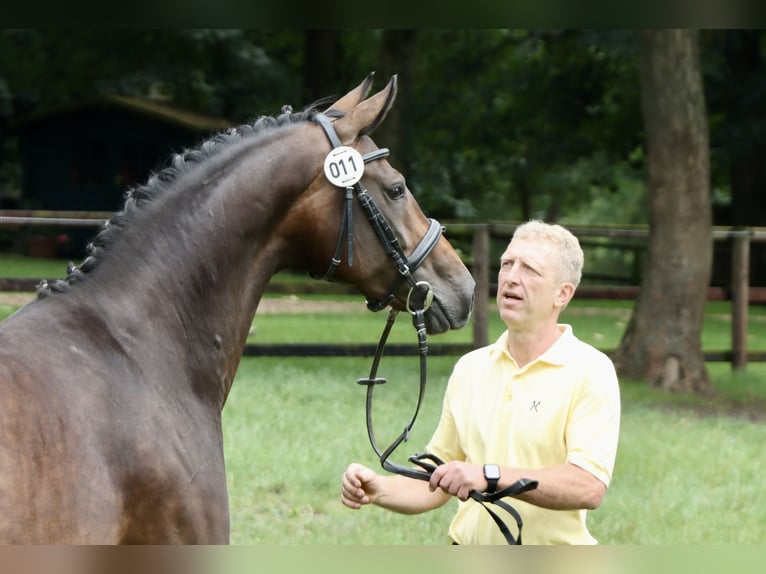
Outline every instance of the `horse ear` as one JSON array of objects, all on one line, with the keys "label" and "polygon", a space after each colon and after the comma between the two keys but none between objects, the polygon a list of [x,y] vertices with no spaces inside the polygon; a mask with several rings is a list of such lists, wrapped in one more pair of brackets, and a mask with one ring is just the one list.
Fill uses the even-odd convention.
[{"label": "horse ear", "polygon": [[370,72],[361,84],[331,105],[329,109],[335,109],[343,112],[347,112],[362,101],[368,94],[372,86],[374,78],[375,72]]},{"label": "horse ear", "polygon": [[335,120],[334,125],[337,134],[344,145],[350,145],[358,137],[370,133],[382,123],[386,115],[393,105],[397,92],[397,75],[393,75],[384,89],[355,106],[342,117]]}]

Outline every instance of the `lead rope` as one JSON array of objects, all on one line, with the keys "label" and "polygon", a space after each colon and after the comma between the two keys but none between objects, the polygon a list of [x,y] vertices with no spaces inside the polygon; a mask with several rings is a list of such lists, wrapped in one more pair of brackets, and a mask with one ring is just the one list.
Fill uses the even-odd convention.
[{"label": "lead rope", "polygon": [[[385,470],[419,480],[428,481],[436,467],[445,463],[439,457],[428,453],[420,453],[409,457],[408,461],[418,466],[424,470],[407,467],[391,462],[389,458],[395,449],[403,442],[407,442],[412,428],[420,410],[425,393],[428,349],[427,345],[424,313],[423,309],[411,311],[414,326],[417,332],[420,363],[420,379],[418,399],[414,414],[401,433],[385,450],[381,450],[377,443],[373,430],[372,409],[373,392],[376,385],[385,384],[387,379],[377,376],[378,370],[386,342],[399,312],[392,308],[389,312],[386,324],[379,340],[368,377],[357,379],[358,384],[367,386],[366,401],[366,422],[368,435],[372,448],[378,456],[381,465]],[[515,496],[527,491],[535,489],[538,485],[538,481],[522,478],[506,488],[492,493],[481,493],[475,490],[470,492],[469,496],[486,510],[500,530],[509,545],[521,545],[523,521],[517,510],[501,499],[510,496]],[[514,518],[518,531],[518,536],[514,537],[509,528],[498,514],[491,509],[489,505],[494,505],[504,510]]]},{"label": "lead rope", "polygon": [[391,308],[389,312],[384,330],[378,343],[369,376],[357,380],[358,384],[367,386],[366,401],[366,413],[367,431],[371,446],[378,456],[382,467],[387,471],[426,481],[430,479],[430,473],[399,465],[390,461],[389,458],[393,452],[401,443],[409,441],[409,435],[420,410],[425,393],[427,365],[427,345],[424,314],[424,310],[419,310],[413,313],[413,323],[418,333],[418,345],[420,364],[420,380],[417,404],[414,413],[402,432],[384,451],[378,446],[373,429],[372,402],[375,385],[385,384],[387,379],[376,376],[388,336],[400,311]]}]

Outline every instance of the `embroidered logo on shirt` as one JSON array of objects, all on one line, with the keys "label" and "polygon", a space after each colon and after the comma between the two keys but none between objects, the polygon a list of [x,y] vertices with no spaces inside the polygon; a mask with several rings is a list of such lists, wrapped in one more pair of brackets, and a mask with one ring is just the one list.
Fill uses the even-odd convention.
[{"label": "embroidered logo on shirt", "polygon": [[531,411],[538,412],[538,407],[540,407],[541,403],[540,401],[533,400],[529,409],[530,413]]}]

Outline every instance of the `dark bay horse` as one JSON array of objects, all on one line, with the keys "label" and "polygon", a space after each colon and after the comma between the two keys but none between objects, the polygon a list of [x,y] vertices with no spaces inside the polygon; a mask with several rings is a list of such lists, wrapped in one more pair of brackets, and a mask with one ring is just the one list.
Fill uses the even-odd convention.
[{"label": "dark bay horse", "polygon": [[[322,112],[314,105],[297,114],[289,110],[225,132],[173,158],[168,167],[152,175],[146,184],[127,191],[124,208],[95,236],[85,260],[61,280],[40,286],[38,298],[0,323],[0,543],[44,544],[189,543],[228,543],[230,525],[220,418],[259,302],[271,275],[287,267],[354,285],[369,300],[403,310],[414,280],[431,285],[433,303],[425,315],[428,333],[461,328],[470,317],[474,280],[435,222],[424,215],[401,177],[368,135],[381,123],[396,98],[396,76],[379,92],[367,98],[373,75]],[[364,156],[362,179],[344,188],[324,167],[330,151],[350,147]],[[418,252],[409,281],[401,281],[402,261],[392,264],[399,252],[409,264]],[[356,197],[362,195],[376,206],[374,220],[387,222],[382,231]],[[353,262],[349,264],[347,239],[353,243]],[[359,157],[345,149],[350,163]]]}]

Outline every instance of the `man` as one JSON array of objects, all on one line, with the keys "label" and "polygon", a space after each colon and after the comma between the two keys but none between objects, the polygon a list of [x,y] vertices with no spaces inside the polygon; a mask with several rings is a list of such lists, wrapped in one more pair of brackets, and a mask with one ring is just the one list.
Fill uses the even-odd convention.
[{"label": "man", "polygon": [[519,226],[502,256],[498,276],[497,308],[507,329],[494,344],[472,351],[459,359],[447,384],[440,421],[426,449],[444,461],[426,482],[399,475],[380,475],[357,463],[350,464],[342,478],[342,503],[355,510],[369,503],[401,513],[414,514],[442,506],[453,495],[460,500],[456,514],[450,525],[449,536],[455,544],[504,544],[505,539],[485,508],[467,496],[474,490],[481,492],[500,490],[523,478],[539,481],[537,487],[509,501],[524,518],[523,539],[524,544],[596,544],[586,525],[586,511],[600,506],[611,479],[617,448],[620,418],[619,386],[612,362],[606,355],[575,337],[570,326],[557,321],[572,298],[582,276],[583,252],[575,236],[563,227],[534,220]]}]

